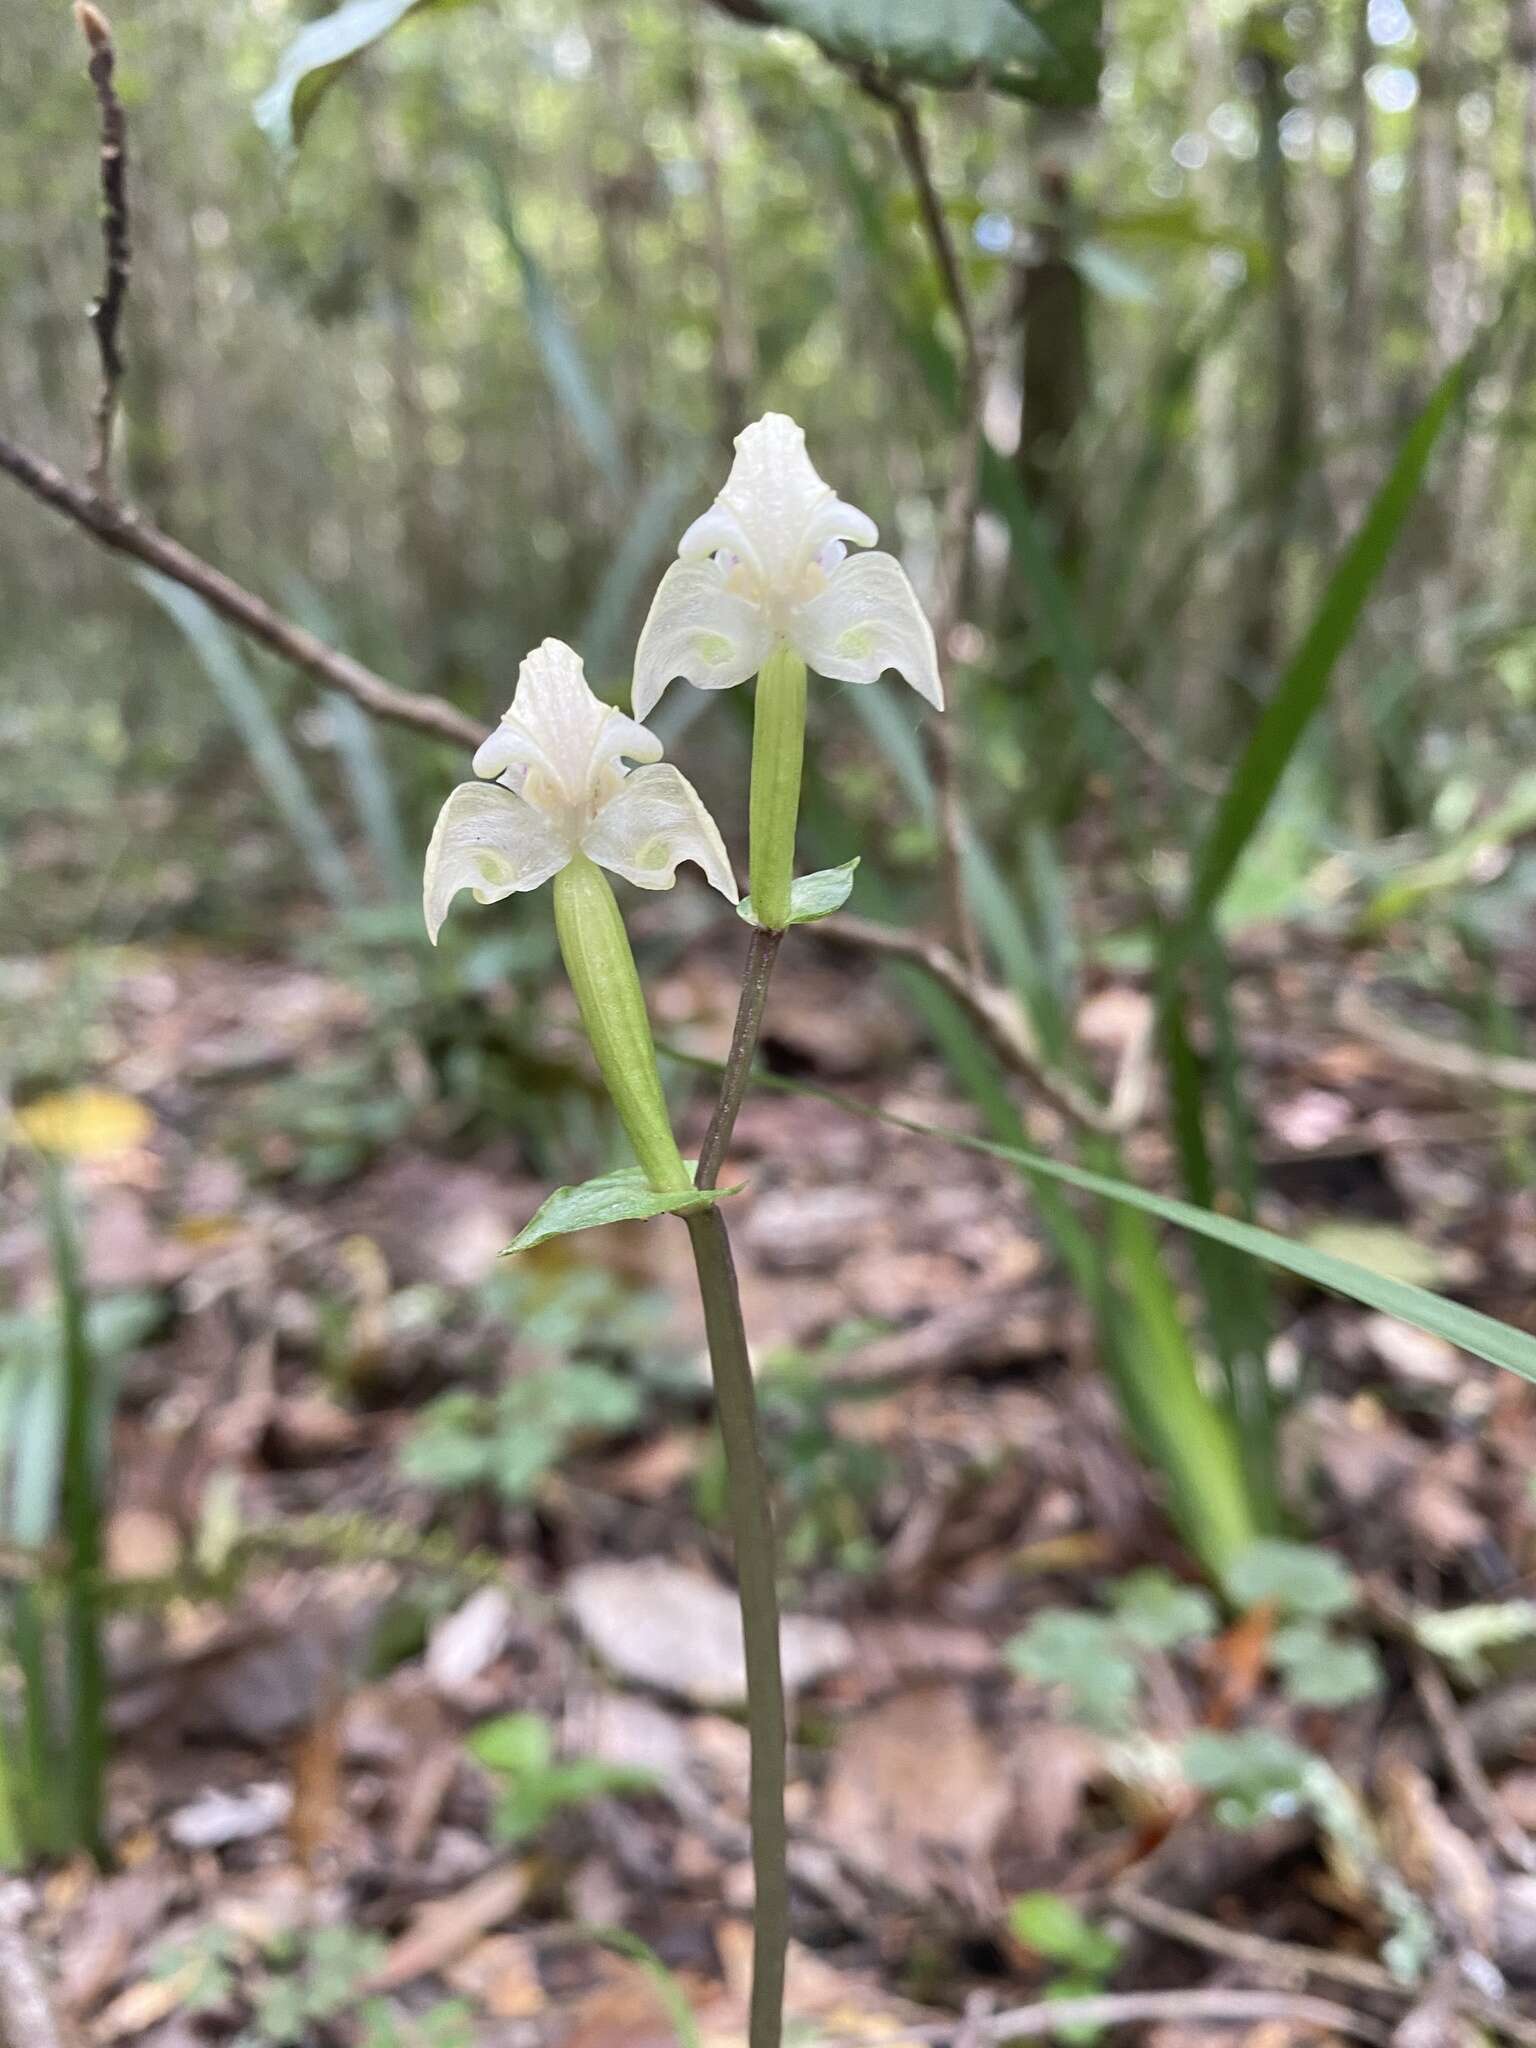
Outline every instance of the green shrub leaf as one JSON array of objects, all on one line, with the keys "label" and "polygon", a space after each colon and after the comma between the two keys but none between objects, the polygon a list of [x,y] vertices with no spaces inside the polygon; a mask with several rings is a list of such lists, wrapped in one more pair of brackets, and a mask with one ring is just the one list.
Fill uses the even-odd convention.
[{"label": "green shrub leaf", "polygon": [[761,15],[779,25],[803,31],[834,59],[873,66],[894,79],[953,88],[983,83],[1014,96],[1059,105],[1090,105],[1098,77],[1101,11],[1097,0],[759,0]]},{"label": "green shrub leaf", "polygon": [[1277,1631],[1270,1646],[1270,1658],[1281,1674],[1287,1695],[1299,1704],[1327,1708],[1342,1707],[1372,1696],[1380,1687],[1382,1676],[1378,1660],[1369,1643],[1337,1637],[1314,1620],[1303,1620]]},{"label": "green shrub leaf", "polygon": [[281,155],[290,156],[298,147],[320,101],[340,73],[362,53],[411,16],[459,4],[462,0],[344,0],[344,5],[305,26],[281,54],[274,79],[253,105],[256,123]]}]

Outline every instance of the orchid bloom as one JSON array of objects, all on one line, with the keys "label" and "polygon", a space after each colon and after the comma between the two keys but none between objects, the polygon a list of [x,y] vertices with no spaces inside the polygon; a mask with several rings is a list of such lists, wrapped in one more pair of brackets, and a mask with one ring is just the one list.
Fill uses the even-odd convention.
[{"label": "orchid bloom", "polygon": [[[473,757],[474,771],[485,780],[455,787],[441,810],[427,854],[424,883],[424,916],[434,944],[453,897],[467,887],[483,905],[538,887],[582,856],[644,889],[671,888],[682,860],[697,861],[711,885],[734,903],[738,893],[720,833],[691,785],[673,765],[662,763],[660,740],[629,717],[599,700],[588,686],[580,656],[558,640],[547,639],[522,662],[513,703]],[[628,770],[625,760],[645,764]]]},{"label": "orchid bloom", "polygon": [[812,670],[830,680],[869,684],[893,668],[938,710],[944,707],[934,636],[903,567],[887,552],[848,553],[847,542],[872,549],[879,531],[866,514],[840,499],[818,474],[807,454],[803,430],[787,416],[770,412],[737,435],[733,468],[714,505],[689,527],[657,591],[637,649],[633,694],[635,716],[646,719],[674,677],[706,689],[732,688],[760,671],[775,652],[786,648]]}]

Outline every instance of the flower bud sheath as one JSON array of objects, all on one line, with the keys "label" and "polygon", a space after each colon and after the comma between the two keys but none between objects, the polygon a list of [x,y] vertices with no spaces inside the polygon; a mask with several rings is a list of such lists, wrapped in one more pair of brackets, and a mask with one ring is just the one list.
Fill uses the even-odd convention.
[{"label": "flower bud sheath", "polygon": [[605,873],[591,860],[580,853],[553,878],[557,937],[583,1022],[608,1091],[648,1181],[659,1192],[675,1192],[693,1185],[671,1130],[641,986],[622,917]]}]

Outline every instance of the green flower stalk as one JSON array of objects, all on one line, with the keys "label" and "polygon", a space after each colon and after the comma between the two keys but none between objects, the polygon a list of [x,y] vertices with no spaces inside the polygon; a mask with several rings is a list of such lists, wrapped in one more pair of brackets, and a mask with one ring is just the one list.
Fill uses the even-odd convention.
[{"label": "green flower stalk", "polygon": [[782,932],[789,924],[804,750],[806,702],[806,670],[804,662],[788,647],[779,647],[768,658],[759,674],[756,691],[750,797],[750,872],[752,907],[760,926]]}]

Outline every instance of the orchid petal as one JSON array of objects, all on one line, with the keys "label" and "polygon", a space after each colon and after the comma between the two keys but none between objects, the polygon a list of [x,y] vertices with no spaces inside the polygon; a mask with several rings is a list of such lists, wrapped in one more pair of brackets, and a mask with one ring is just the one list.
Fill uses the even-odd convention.
[{"label": "orchid petal", "polygon": [[691,859],[702,868],[710,884],[734,904],[739,899],[728,856],[717,827],[692,786],[671,763],[641,767],[628,775],[618,793],[608,801],[584,835],[583,851],[597,863],[642,888],[662,890],[674,886],[678,864]]},{"label": "orchid petal", "polygon": [[548,819],[521,797],[498,784],[468,783],[455,787],[442,807],[430,843],[425,864],[423,901],[427,930],[434,945],[453,897],[463,888],[471,888],[478,903],[491,904],[513,893],[536,888],[570,862],[573,847]]},{"label": "orchid petal", "polygon": [[581,658],[562,642],[548,638],[522,661],[513,703],[473,759],[477,775],[506,778],[509,786],[542,808],[585,806],[591,793],[617,784],[621,758],[653,763],[661,758],[661,742],[630,717],[596,697],[587,682]]},{"label": "orchid petal", "polygon": [[942,710],[944,701],[934,635],[904,569],[892,555],[876,551],[852,557],[834,567],[823,590],[798,608],[790,625],[790,643],[809,667],[827,679],[870,684],[887,669],[897,670],[933,707]]},{"label": "orchid petal", "polygon": [[728,587],[727,572],[713,561],[677,562],[668,569],[656,592],[636,650],[632,701],[637,717],[647,718],[671,681],[679,675],[701,689],[721,689],[738,685],[757,672],[774,644],[774,634],[760,607]]},{"label": "orchid petal", "polygon": [[827,542],[844,538],[868,547],[878,539],[878,528],[863,512],[841,500],[819,476],[806,451],[804,431],[785,414],[769,413],[743,430],[735,439],[736,454],[729,477],[714,506],[688,528],[679,547],[679,556],[688,561],[724,549],[742,558],[764,585],[785,589]]}]

